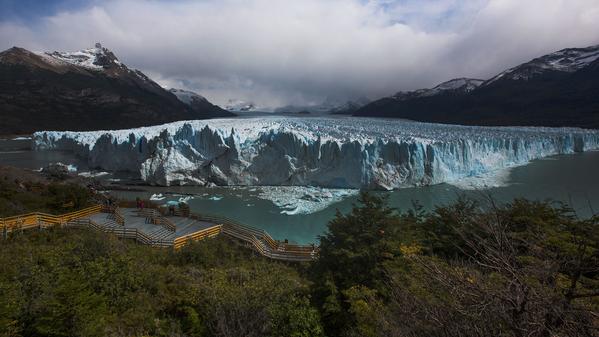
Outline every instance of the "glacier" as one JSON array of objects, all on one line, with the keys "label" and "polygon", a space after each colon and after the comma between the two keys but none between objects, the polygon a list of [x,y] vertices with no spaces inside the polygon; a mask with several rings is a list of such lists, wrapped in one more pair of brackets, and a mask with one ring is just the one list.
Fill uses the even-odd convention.
[{"label": "glacier", "polygon": [[404,120],[350,117],[304,117],[267,116],[263,117],[185,121],[126,130],[78,132],[62,131],[41,131],[34,134],[33,148],[38,151],[51,150],[69,151],[86,160],[90,168],[107,171],[123,171],[137,173],[146,183],[163,186],[177,185],[228,186],[312,186],[332,188],[379,189],[388,190],[406,187],[456,182],[466,178],[525,164],[532,160],[559,154],[567,154],[599,149],[599,131],[571,128],[523,127],[480,127],[423,123]]}]

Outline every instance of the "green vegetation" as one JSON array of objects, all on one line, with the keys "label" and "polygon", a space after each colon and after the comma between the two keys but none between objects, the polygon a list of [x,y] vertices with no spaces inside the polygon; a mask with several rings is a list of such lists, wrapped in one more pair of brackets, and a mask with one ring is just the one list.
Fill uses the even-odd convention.
[{"label": "green vegetation", "polygon": [[599,327],[599,218],[583,220],[575,218],[569,209],[520,199],[503,206],[484,206],[466,199],[426,214],[417,205],[412,211],[400,213],[389,207],[385,199],[364,193],[350,214],[338,214],[321,240],[320,258],[312,264],[281,263],[263,258],[224,237],[197,242],[177,251],[151,248],[90,231],[61,229],[15,233],[0,245],[0,336],[353,336],[598,336]]},{"label": "green vegetation", "polygon": [[89,189],[72,183],[61,183],[57,182],[47,183],[43,181],[39,181],[23,180],[0,174],[0,217],[4,217],[26,213],[39,211],[54,214],[60,214],[74,211],[89,206],[92,195]]},{"label": "green vegetation", "polygon": [[359,205],[348,215],[339,215],[329,224],[329,232],[322,238],[321,255],[310,274],[314,283],[316,304],[320,309],[327,334],[333,336],[598,336],[599,330],[599,217],[586,220],[577,220],[567,207],[555,208],[546,203],[516,200],[506,206],[496,206],[491,202],[484,208],[472,201],[460,200],[451,206],[438,208],[431,214],[425,214],[418,208],[400,215],[388,208],[384,199],[364,194]]},{"label": "green vegetation", "polygon": [[0,327],[0,334],[8,336],[278,336],[282,332],[287,336],[315,336],[322,335],[318,311],[310,306],[308,285],[293,268],[252,256],[250,251],[239,247],[224,238],[211,239],[187,246],[179,252],[153,248],[115,239],[111,236],[84,230],[57,230],[41,232],[33,231],[12,237],[8,242],[0,246]]}]

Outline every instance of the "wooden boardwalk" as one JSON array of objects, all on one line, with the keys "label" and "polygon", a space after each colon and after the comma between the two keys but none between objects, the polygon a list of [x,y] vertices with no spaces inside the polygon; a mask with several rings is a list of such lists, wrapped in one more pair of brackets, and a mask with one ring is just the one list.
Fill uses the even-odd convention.
[{"label": "wooden boardwalk", "polygon": [[[214,223],[196,220],[185,217],[175,216],[166,217],[156,213],[127,208],[119,208],[118,211],[121,215],[123,219],[122,224],[119,223],[113,213],[97,213],[81,219],[88,220],[108,231],[117,230],[131,231],[132,232],[137,231],[149,238],[155,245],[166,246],[173,246],[176,239],[184,237],[190,234],[217,227]],[[163,217],[173,224],[174,228],[164,225],[155,219]]]},{"label": "wooden boardwalk", "polygon": [[317,257],[318,248],[313,245],[295,245],[276,241],[265,231],[251,227],[223,217],[198,214],[191,214],[182,217],[179,210],[176,215],[167,215],[156,209],[108,208],[99,205],[82,210],[57,216],[41,213],[33,213],[6,218],[0,218],[0,229],[5,239],[8,233],[16,231],[37,228],[41,229],[54,226],[87,228],[110,233],[122,238],[133,239],[140,243],[160,247],[171,247],[177,250],[190,242],[220,235],[225,235],[240,242],[264,256],[273,259],[288,261],[311,261]]}]

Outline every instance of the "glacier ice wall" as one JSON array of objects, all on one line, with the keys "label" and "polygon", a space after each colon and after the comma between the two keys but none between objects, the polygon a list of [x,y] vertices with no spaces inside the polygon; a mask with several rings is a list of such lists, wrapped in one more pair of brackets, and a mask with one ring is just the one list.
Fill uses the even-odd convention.
[{"label": "glacier ice wall", "polygon": [[304,118],[262,117],[179,122],[158,126],[125,130],[82,132],[66,132],[46,131],[34,133],[34,149],[39,150],[62,150],[71,151],[87,160],[90,167],[110,171],[126,171],[139,173],[147,183],[159,185],[192,184],[199,185],[283,185],[381,189],[390,189],[457,181],[461,179],[527,163],[531,160],[548,156],[599,149],[599,131],[568,128],[501,127],[476,127],[420,123],[402,120],[354,118]]}]

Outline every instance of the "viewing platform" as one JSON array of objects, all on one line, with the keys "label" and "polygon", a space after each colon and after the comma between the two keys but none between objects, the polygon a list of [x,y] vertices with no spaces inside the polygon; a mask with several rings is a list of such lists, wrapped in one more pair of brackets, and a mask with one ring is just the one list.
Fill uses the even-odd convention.
[{"label": "viewing platform", "polygon": [[318,254],[318,247],[314,245],[295,245],[274,240],[268,233],[263,230],[248,226],[227,218],[223,217],[189,213],[189,209],[145,208],[110,207],[97,205],[82,210],[61,215],[53,215],[42,213],[32,213],[0,219],[0,230],[4,238],[8,238],[8,233],[30,229],[43,229],[57,226],[67,228],[88,228],[113,234],[121,238],[131,239],[143,244],[159,247],[179,249],[192,241],[197,241],[223,234],[232,239],[268,258],[279,260],[300,262],[314,260]]},{"label": "viewing platform", "polygon": [[[138,232],[140,236],[149,239],[145,243],[160,246],[173,246],[175,240],[187,237],[188,235],[199,232],[211,230],[217,231],[219,226],[213,223],[202,221],[180,216],[164,216],[152,209],[117,208],[116,213],[97,213],[82,219],[86,219],[100,227],[105,231],[111,231]],[[122,222],[118,217],[122,217]]]}]

